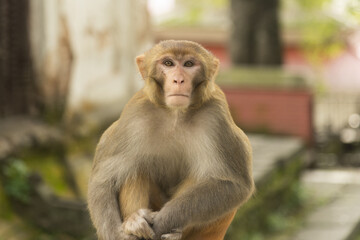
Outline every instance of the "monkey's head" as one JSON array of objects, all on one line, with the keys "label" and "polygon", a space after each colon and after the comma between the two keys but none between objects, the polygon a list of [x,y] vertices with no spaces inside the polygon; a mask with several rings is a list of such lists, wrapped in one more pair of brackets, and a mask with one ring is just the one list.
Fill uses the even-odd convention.
[{"label": "monkey's head", "polygon": [[136,62],[143,79],[145,80],[145,92],[153,103],[165,107],[172,109],[185,108],[198,106],[209,99],[214,89],[214,82],[219,66],[219,60],[208,51],[200,45],[194,42],[188,41],[167,40],[159,43],[144,54],[137,57]]}]

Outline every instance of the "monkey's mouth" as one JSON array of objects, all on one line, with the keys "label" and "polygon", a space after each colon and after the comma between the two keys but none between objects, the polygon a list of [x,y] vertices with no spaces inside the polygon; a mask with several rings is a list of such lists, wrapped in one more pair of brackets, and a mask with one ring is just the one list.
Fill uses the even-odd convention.
[{"label": "monkey's mouth", "polygon": [[189,95],[183,94],[171,94],[167,96],[170,97],[184,97],[189,98]]}]

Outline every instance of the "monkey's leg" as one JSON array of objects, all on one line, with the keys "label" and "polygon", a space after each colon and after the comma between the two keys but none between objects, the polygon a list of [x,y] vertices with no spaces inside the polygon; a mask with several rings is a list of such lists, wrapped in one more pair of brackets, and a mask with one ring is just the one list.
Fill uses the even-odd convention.
[{"label": "monkey's leg", "polygon": [[185,240],[223,240],[227,230],[233,219],[235,215],[236,211],[236,210],[232,212],[231,212],[218,220],[215,221],[209,224],[189,229],[186,230],[182,239]]},{"label": "monkey's leg", "polygon": [[159,211],[162,207],[168,200],[166,196],[155,183],[144,177],[139,177],[135,179],[128,179],[122,187],[119,196],[119,201],[120,209],[123,220],[130,216],[133,213],[140,209],[149,209],[149,208],[153,211]]},{"label": "monkey's leg", "polygon": [[154,233],[150,225],[152,221],[152,213],[149,207],[150,184],[147,178],[141,177],[136,178],[131,178],[127,179],[120,189],[119,198],[119,203],[121,215],[123,221],[122,228],[126,234],[133,235],[141,239],[149,239],[154,237]]},{"label": "monkey's leg", "polygon": [[134,213],[140,209],[148,209],[149,207],[150,183],[148,179],[144,177],[138,177],[136,178],[132,178],[128,179],[120,189],[119,198],[119,203],[121,214],[123,221],[127,219],[130,215]]},{"label": "monkey's leg", "polygon": [[159,188],[158,186],[148,179],[144,177],[139,177],[137,178],[131,178],[127,180],[121,188],[119,195],[119,202],[121,214],[123,221],[123,228],[125,233],[134,235],[141,239],[153,239],[154,233],[151,227],[155,213],[151,211],[153,210],[157,211],[162,207],[166,200],[165,196]]}]

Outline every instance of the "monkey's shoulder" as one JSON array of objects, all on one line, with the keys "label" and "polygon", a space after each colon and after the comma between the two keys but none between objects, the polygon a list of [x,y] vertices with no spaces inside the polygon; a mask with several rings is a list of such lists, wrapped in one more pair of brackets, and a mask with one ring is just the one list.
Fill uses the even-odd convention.
[{"label": "monkey's shoulder", "polygon": [[[239,149],[243,149],[247,151],[251,151],[250,143],[248,138],[241,128],[235,123],[230,112],[224,93],[223,93],[219,87],[213,97],[208,104],[203,105],[208,108],[203,111],[209,115],[205,118],[212,122],[208,125],[211,126],[213,130],[217,140],[222,146],[223,151],[228,148],[232,151],[237,148]],[[202,115],[201,118],[204,118]]]}]

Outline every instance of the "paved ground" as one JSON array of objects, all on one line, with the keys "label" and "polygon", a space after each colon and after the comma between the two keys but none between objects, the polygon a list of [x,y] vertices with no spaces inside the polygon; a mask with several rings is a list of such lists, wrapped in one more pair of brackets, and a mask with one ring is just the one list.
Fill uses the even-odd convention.
[{"label": "paved ground", "polygon": [[302,229],[295,234],[290,240],[310,240],[314,239],[319,240],[348,240],[360,222],[360,170],[352,169],[342,169],[340,170],[317,170],[305,172],[303,176],[302,181],[312,196],[317,199],[324,201],[326,204],[312,212],[307,218]]},{"label": "paved ground", "polygon": [[302,143],[299,139],[295,138],[285,137],[277,137],[265,135],[249,135],[250,142],[253,148],[253,173],[255,181],[256,182],[260,180],[274,169],[276,162],[283,158],[287,159],[286,158],[298,151],[302,148]]}]

